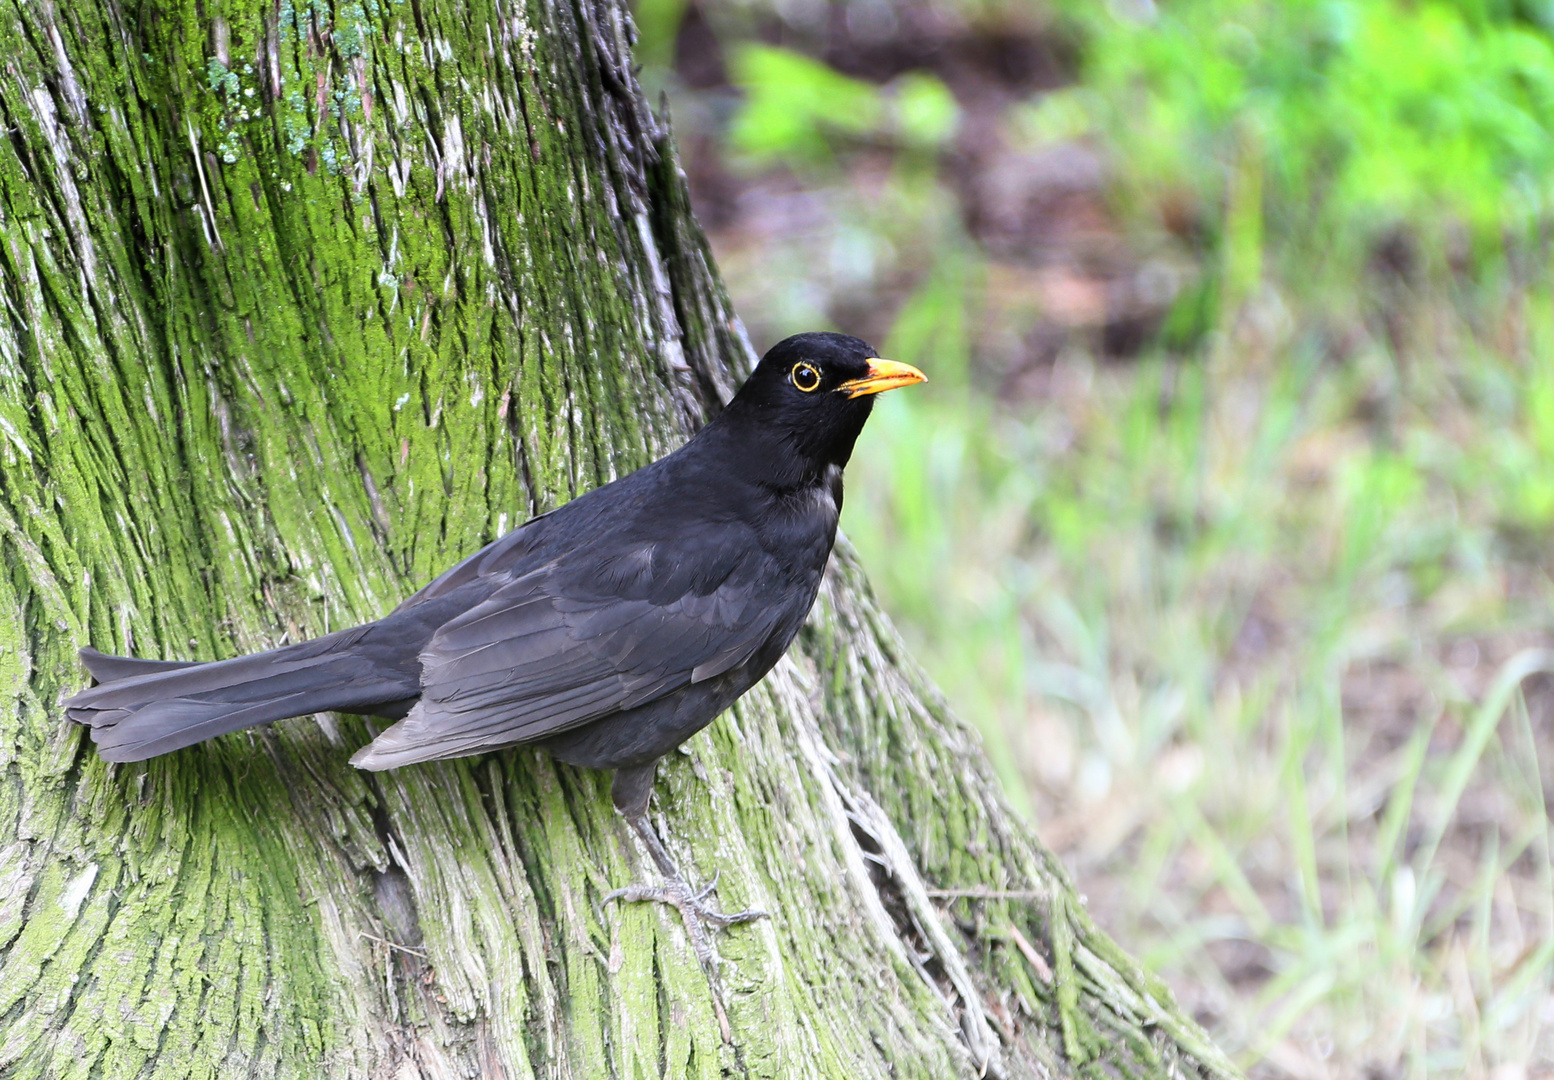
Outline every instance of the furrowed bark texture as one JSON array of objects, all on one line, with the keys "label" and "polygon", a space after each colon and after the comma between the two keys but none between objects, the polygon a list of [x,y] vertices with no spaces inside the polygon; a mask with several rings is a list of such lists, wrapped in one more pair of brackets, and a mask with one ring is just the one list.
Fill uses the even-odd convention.
[{"label": "furrowed bark texture", "polygon": [[852,1077],[1230,1074],[1233,1070],[1156,984],[1091,924],[1064,873],[1007,811],[975,739],[936,702],[841,550],[809,628],[772,677],[662,768],[656,803],[692,880],[719,879],[721,905],[767,907],[775,917],[717,936],[723,965],[709,981],[668,908],[600,903],[650,866],[610,807],[606,778],[526,750],[369,775],[346,764],[370,733],[362,718],[322,716],[235,735],[140,765],[106,767],[59,707],[83,682],[79,645],[152,657],[216,659],[375,618],[445,566],[528,517],[672,449],[728,395],[751,359],[690,214],[680,171],[630,72],[627,14],[611,0],[445,3],[428,0],[170,0],[164,3],[6,1],[0,33],[0,738],[0,1074],[9,1077]]}]

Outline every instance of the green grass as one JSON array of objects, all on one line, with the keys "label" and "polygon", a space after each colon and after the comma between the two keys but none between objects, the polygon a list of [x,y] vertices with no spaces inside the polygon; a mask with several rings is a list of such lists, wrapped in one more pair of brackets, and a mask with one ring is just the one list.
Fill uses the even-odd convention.
[{"label": "green grass", "polygon": [[[1068,857],[1104,923],[1165,976],[1253,1071],[1276,1075],[1478,1075],[1499,1064],[1550,1061],[1550,961],[1554,959],[1554,886],[1545,788],[1554,777],[1554,700],[1537,677],[1554,670],[1547,508],[1515,482],[1524,467],[1549,475],[1539,394],[1542,347],[1505,357],[1469,338],[1414,370],[1397,365],[1375,341],[1342,363],[1323,358],[1295,324],[1264,334],[1250,309],[1205,358],[1104,368],[1077,354],[1058,364],[1045,398],[1013,410],[924,390],[888,399],[858,447],[844,521],[879,590],[956,706],[981,726],[1017,801],[1029,807],[1039,832]],[[1385,419],[1377,419],[1376,385],[1386,385]]]}]

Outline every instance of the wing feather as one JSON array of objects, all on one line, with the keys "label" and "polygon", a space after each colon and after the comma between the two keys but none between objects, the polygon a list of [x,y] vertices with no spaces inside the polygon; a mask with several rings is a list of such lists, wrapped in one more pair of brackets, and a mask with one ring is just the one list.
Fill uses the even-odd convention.
[{"label": "wing feather", "polygon": [[744,526],[733,523],[676,540],[642,544],[593,559],[567,559],[566,566],[592,565],[595,573],[586,580],[553,561],[510,578],[483,601],[439,628],[421,653],[423,695],[412,711],[352,759],[363,768],[378,769],[541,739],[614,712],[644,704],[684,686],[730,671],[756,652],[791,615],[782,600],[769,602],[781,570]]}]

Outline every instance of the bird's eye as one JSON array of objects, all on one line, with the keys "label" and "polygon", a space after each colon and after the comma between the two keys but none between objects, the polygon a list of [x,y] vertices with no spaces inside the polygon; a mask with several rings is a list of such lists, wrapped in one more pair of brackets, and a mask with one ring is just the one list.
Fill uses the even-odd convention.
[{"label": "bird's eye", "polygon": [[816,367],[806,362],[802,362],[795,365],[790,374],[790,378],[794,386],[804,392],[812,392],[819,388],[822,380],[820,373]]}]

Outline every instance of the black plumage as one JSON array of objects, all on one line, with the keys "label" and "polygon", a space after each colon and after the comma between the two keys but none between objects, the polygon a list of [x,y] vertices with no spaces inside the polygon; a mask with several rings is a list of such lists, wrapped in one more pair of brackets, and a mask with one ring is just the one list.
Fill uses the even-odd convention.
[{"label": "black plumage", "polygon": [[842,499],[841,474],[878,391],[923,380],[914,368],[882,360],[860,339],[824,333],[793,336],[771,348],[725,410],[676,452],[530,521],[453,567],[378,621],[263,653],[210,663],[145,661],[82,650],[82,659],[99,683],[66,702],[69,719],[88,725],[103,759],[138,761],[252,725],[329,709],[385,716],[398,720],[351,759],[358,767],[375,770],[538,742],[569,764],[615,769],[614,802],[637,830],[672,883],[684,887],[644,818],[656,761],[707,724],[766,673],[787,648],[811,608],[832,546]]}]

